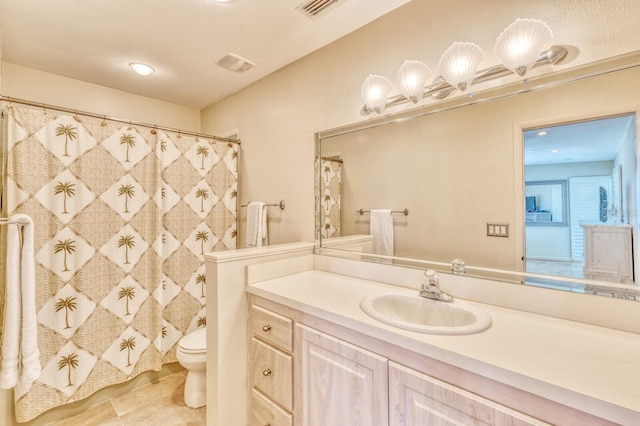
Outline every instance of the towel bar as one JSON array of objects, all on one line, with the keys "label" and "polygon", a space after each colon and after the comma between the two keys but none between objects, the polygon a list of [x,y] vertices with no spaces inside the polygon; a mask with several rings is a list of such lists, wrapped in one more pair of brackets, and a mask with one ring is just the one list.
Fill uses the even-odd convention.
[{"label": "towel bar", "polygon": [[25,225],[23,223],[4,218],[0,218],[0,225],[12,224],[16,225],[21,226]]},{"label": "towel bar", "polygon": [[[391,211],[391,213],[399,213],[406,215],[404,216],[408,216],[409,212],[407,208],[406,208],[403,210]],[[356,211],[357,214],[358,212],[361,216],[362,215],[365,213],[369,213],[372,211],[370,210],[363,210],[361,207],[361,209]]]},{"label": "towel bar", "polygon": [[[278,203],[266,204],[266,206],[276,206],[280,207],[281,210],[284,210],[285,206],[285,202],[282,200]],[[243,207],[247,207],[250,202],[251,204],[251,201],[250,201],[246,204],[240,206]]]}]

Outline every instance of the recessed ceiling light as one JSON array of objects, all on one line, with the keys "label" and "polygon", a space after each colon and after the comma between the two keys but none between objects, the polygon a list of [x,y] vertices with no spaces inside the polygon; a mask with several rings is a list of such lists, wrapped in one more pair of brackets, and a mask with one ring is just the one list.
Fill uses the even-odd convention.
[{"label": "recessed ceiling light", "polygon": [[555,154],[559,152],[559,150],[557,149],[553,149],[552,148],[551,153]]},{"label": "recessed ceiling light", "polygon": [[540,131],[536,134],[539,136],[544,136],[548,134],[547,131],[541,130],[543,131]]},{"label": "recessed ceiling light", "polygon": [[154,72],[154,68],[148,65],[141,63],[133,62],[128,65],[134,70],[134,71],[140,75],[146,76]]}]

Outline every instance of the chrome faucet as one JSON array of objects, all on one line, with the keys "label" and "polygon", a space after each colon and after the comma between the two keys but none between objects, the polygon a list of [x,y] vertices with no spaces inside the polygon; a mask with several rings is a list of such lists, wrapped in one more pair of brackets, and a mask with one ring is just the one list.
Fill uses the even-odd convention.
[{"label": "chrome faucet", "polygon": [[447,302],[451,302],[454,300],[453,296],[441,290],[439,286],[439,275],[435,271],[428,269],[430,270],[425,271],[423,281],[419,295],[423,297],[435,300]]}]

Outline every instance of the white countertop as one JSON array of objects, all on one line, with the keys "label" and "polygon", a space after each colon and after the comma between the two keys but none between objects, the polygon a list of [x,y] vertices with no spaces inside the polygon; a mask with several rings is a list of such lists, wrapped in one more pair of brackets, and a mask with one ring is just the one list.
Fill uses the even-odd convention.
[{"label": "white countertop", "polygon": [[382,323],[368,316],[359,307],[360,300],[367,295],[390,291],[414,294],[414,290],[317,270],[310,270],[248,285],[248,292],[292,308],[333,322],[425,355],[586,412],[626,425],[640,425],[640,335],[473,302],[488,312],[492,319],[491,328],[477,334],[449,336],[426,334],[402,330]]}]

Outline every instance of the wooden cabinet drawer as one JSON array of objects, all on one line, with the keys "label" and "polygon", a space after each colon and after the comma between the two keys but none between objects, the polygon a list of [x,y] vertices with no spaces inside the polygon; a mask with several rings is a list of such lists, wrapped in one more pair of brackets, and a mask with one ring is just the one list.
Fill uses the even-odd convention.
[{"label": "wooden cabinet drawer", "polygon": [[292,410],[292,356],[268,345],[254,337],[252,341],[250,368],[251,387],[259,390],[267,396],[287,410]]},{"label": "wooden cabinet drawer", "polygon": [[293,325],[292,320],[256,305],[252,305],[251,308],[249,324],[249,333],[254,336],[258,336],[265,341],[270,343],[288,352],[292,352],[292,331]]},{"label": "wooden cabinet drawer", "polygon": [[293,419],[292,415],[276,405],[258,391],[252,388],[251,395],[251,409],[250,426],[293,426]]}]

